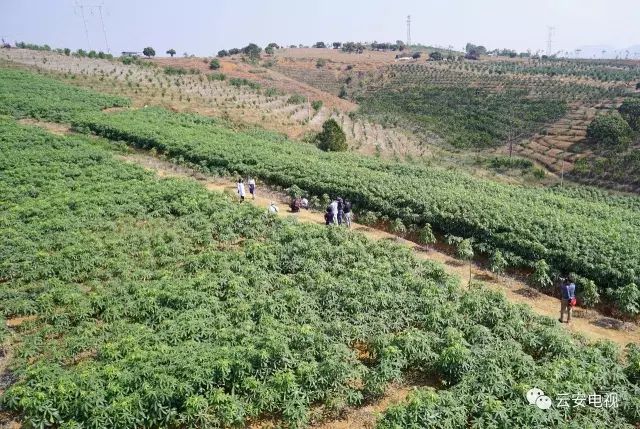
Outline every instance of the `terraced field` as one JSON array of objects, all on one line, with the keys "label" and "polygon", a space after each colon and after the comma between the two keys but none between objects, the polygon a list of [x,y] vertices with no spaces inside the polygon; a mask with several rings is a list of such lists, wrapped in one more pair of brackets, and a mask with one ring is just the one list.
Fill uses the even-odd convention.
[{"label": "terraced field", "polygon": [[[227,67],[230,71],[226,81],[212,80],[207,77],[208,65],[201,60],[188,59],[188,61],[160,62],[161,65],[173,64],[188,71],[192,69],[197,73],[176,75],[166,74],[162,68],[150,66],[125,65],[118,61],[71,57],[51,52],[12,49],[0,51],[0,59],[31,67],[46,73],[52,72],[72,83],[110,93],[125,94],[133,99],[136,106],[159,105],[178,111],[195,111],[203,114],[227,118],[242,124],[255,124],[286,134],[291,137],[300,138],[307,133],[320,130],[325,119],[333,117],[347,124],[353,121],[347,116],[353,108],[352,103],[333,97],[319,94],[318,90],[300,83],[291,85],[275,72],[265,69],[265,78],[257,78],[258,75],[249,73],[247,68],[241,68],[230,63]],[[363,153],[371,154],[378,153],[384,156],[420,155],[425,149],[411,134],[401,130],[382,128],[362,119],[357,119],[356,129],[376,129],[376,136],[351,128],[345,129],[350,146]],[[309,95],[311,101],[318,99],[325,100],[324,106],[316,112],[306,103],[290,103],[291,93],[282,92],[283,88],[297,91],[301,94]],[[240,81],[257,82],[263,86],[258,89],[246,84],[234,85],[229,84],[234,77]],[[267,87],[276,89],[275,93],[268,92]]]},{"label": "terraced field", "polygon": [[[532,427],[634,429],[640,422],[640,348],[630,344],[625,352],[608,342],[591,343],[560,328],[552,319],[535,316],[527,307],[510,305],[502,295],[476,286],[462,288],[437,265],[416,259],[407,249],[342,229],[303,224],[279,218],[224,195],[211,193],[192,181],[158,178],[113,156],[128,151],[120,140],[161,152],[170,160],[190,160],[209,174],[231,169],[283,185],[288,181],[315,192],[352,193],[354,201],[388,210],[402,206],[406,221],[418,215],[449,217],[443,224],[467,229],[473,216],[481,229],[524,228],[506,236],[516,248],[530,240],[531,252],[542,251],[538,239],[551,248],[557,238],[566,245],[566,236],[544,235],[554,222],[573,227],[577,241],[596,251],[582,268],[588,270],[588,262],[612,264],[606,275],[633,277],[637,272],[620,269],[637,263],[637,199],[578,189],[541,190],[481,183],[458,172],[445,172],[349,154],[327,154],[266,131],[234,129],[230,122],[148,108],[103,112],[103,107],[127,105],[124,99],[102,96],[31,73],[0,70],[0,150],[0,232],[0,335],[2,359],[10,362],[3,370],[0,404],[25,427],[95,428],[168,427],[259,427],[271,424],[293,429],[334,421],[344,412],[378,400],[393,382],[415,386],[405,401],[404,395],[374,423],[378,429],[414,427],[504,429]],[[607,406],[589,405],[541,410],[527,402],[526,392],[535,386],[554,399],[567,392],[610,398]],[[93,130],[114,140],[79,135],[56,136],[35,127],[19,125],[14,118],[36,116],[54,120],[71,120],[79,131]],[[428,196],[431,213],[407,210],[401,199],[418,202]],[[634,236],[628,250],[612,237],[627,232]],[[455,197],[464,191],[469,201],[465,206]],[[559,217],[546,217],[548,205]],[[557,257],[582,257],[571,251]],[[419,175],[423,186],[410,186]]]}]

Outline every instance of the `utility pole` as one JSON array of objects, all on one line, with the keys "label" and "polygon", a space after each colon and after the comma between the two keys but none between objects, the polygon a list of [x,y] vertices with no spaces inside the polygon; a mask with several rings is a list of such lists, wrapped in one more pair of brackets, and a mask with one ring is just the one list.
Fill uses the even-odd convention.
[{"label": "utility pole", "polygon": [[411,24],[411,15],[408,15],[407,18],[407,40],[406,44],[408,49],[411,45],[411,28],[410,30]]}]

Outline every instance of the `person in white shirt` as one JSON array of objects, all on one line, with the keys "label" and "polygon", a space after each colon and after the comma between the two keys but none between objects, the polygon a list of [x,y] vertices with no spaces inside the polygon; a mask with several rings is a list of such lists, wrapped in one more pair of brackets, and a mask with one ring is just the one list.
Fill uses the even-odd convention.
[{"label": "person in white shirt", "polygon": [[338,212],[338,202],[337,200],[333,200],[330,205],[331,207],[331,211],[333,218],[333,224],[336,225],[337,225],[338,218],[337,220]]},{"label": "person in white shirt", "polygon": [[275,203],[275,202],[272,201],[269,206],[268,209],[268,213],[271,214],[276,214],[278,213],[278,209]]},{"label": "person in white shirt", "polygon": [[251,177],[250,176],[248,181],[249,187],[249,191],[252,196],[253,199],[255,199],[256,195],[256,184],[255,180]]},{"label": "person in white shirt", "polygon": [[302,208],[307,209],[308,211],[309,207],[309,202],[307,198],[302,198],[301,203]]},{"label": "person in white shirt", "polygon": [[244,186],[243,179],[240,178],[238,181],[237,186],[237,191],[240,197],[240,201],[243,202],[245,197],[245,191]]}]

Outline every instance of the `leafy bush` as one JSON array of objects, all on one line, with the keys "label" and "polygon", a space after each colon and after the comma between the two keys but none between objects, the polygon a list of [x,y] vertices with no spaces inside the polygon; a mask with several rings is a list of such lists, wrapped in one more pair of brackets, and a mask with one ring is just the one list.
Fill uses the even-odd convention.
[{"label": "leafy bush", "polygon": [[306,97],[302,95],[298,94],[294,94],[290,96],[287,101],[288,104],[301,104],[306,102]]},{"label": "leafy bush", "polygon": [[625,316],[634,317],[640,314],[640,291],[635,283],[631,283],[623,287],[612,290],[609,290],[609,294],[614,302],[617,309]]},{"label": "leafy bush", "polygon": [[631,141],[632,131],[630,126],[622,117],[619,113],[615,113],[599,115],[590,123],[587,129],[587,137],[596,143],[609,146],[614,145],[622,145],[627,144]]},{"label": "leafy bush", "polygon": [[154,57],[156,54],[155,50],[151,47],[145,47],[143,50],[143,55],[144,55],[149,58],[152,57]]},{"label": "leafy bush", "polygon": [[588,307],[595,307],[600,301],[600,295],[597,288],[596,284],[592,280],[581,278],[579,278],[577,282],[577,295],[580,301],[581,305]]},{"label": "leafy bush", "polygon": [[504,274],[505,271],[508,265],[507,261],[500,250],[495,250],[490,258],[490,269],[493,273],[500,274]]},{"label": "leafy bush", "polygon": [[432,228],[430,224],[426,224],[423,228],[421,228],[418,238],[420,243],[424,245],[436,243],[436,238],[434,234],[433,233]]},{"label": "leafy bush", "polygon": [[636,131],[640,131],[640,98],[632,98],[624,101],[618,109],[618,111],[622,117],[629,125],[632,129]]},{"label": "leafy bush", "polygon": [[345,151],[349,148],[346,142],[346,135],[337,122],[333,119],[329,119],[323,123],[322,131],[316,137],[317,144],[320,149],[324,151],[335,152],[340,152]]},{"label": "leafy bush", "polygon": [[548,290],[553,286],[553,282],[550,276],[550,268],[545,260],[540,260],[534,263],[534,270],[532,278],[533,283],[538,287],[544,290]]},{"label": "leafy bush", "polygon": [[209,68],[212,70],[218,70],[221,66],[220,62],[216,57],[209,62]]},{"label": "leafy bush", "polygon": [[457,244],[456,251],[456,256],[461,259],[466,260],[470,260],[474,257],[474,252],[471,240],[469,239],[463,239]]},{"label": "leafy bush", "polygon": [[315,100],[311,102],[311,104],[312,108],[316,111],[318,111],[322,108],[323,104],[323,101],[321,100]]},{"label": "leafy bush", "polygon": [[323,67],[327,64],[327,60],[323,58],[319,58],[316,62],[316,66],[317,68],[321,68]]},{"label": "leafy bush", "polygon": [[403,236],[407,233],[407,229],[405,225],[403,223],[401,219],[397,218],[391,223],[391,232],[398,235]]},{"label": "leafy bush", "polygon": [[359,219],[360,223],[371,226],[375,225],[378,223],[379,219],[378,215],[374,212],[370,211],[366,211]]}]

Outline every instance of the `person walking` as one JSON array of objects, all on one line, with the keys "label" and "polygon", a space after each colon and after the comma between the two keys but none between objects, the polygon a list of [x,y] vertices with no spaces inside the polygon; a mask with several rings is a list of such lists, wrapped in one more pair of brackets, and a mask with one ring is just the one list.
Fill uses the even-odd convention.
[{"label": "person walking", "polygon": [[276,202],[271,201],[271,202],[268,208],[268,213],[270,214],[274,214],[274,215],[278,213],[279,212],[278,208],[275,203]]},{"label": "person walking", "polygon": [[344,203],[344,209],[343,207],[345,225],[349,228],[351,227],[352,206],[350,201],[346,200]]},{"label": "person walking", "polygon": [[324,217],[326,226],[327,225],[328,226],[332,224],[333,220],[333,211],[331,203],[327,208]]},{"label": "person walking", "polygon": [[561,287],[561,305],[559,322],[563,324],[564,315],[566,311],[567,317],[566,323],[570,323],[571,317],[572,307],[576,305],[575,288],[575,284],[570,281],[565,279]]},{"label": "person walking", "polygon": [[237,186],[237,191],[240,198],[240,202],[243,202],[245,198],[245,190],[243,180],[241,177],[238,181]]},{"label": "person walking", "polygon": [[334,225],[337,224],[338,218],[337,220],[338,214],[338,202],[337,200],[333,200],[330,205],[331,209],[332,218],[332,222]]},{"label": "person walking", "polygon": [[250,176],[248,181],[249,187],[249,191],[252,196],[252,199],[255,199],[256,195],[256,184],[255,180],[251,177]]},{"label": "person walking", "polygon": [[337,221],[338,225],[342,225],[344,213],[344,203],[342,198],[338,196],[337,201]]}]

